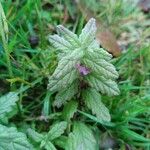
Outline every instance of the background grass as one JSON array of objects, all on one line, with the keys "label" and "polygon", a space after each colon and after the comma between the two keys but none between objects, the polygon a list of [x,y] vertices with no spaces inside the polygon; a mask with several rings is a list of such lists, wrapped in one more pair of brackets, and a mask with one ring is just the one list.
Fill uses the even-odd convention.
[{"label": "background grass", "polygon": [[[59,24],[63,24],[78,34],[80,33],[82,28],[86,22],[81,11],[79,10],[78,5],[75,1],[63,0],[32,0],[8,0],[6,1],[2,0],[2,5],[6,15],[9,32],[8,33],[8,43],[2,38],[0,42],[0,96],[10,91],[20,91],[20,98],[17,106],[17,110],[14,114],[10,114],[11,118],[10,122],[19,128],[24,131],[28,126],[34,127],[39,131],[46,131],[50,124],[57,119],[61,119],[59,111],[50,106],[53,98],[47,90],[48,77],[54,70],[57,64],[56,56],[53,47],[48,43],[47,36],[55,31],[55,26]],[[150,37],[150,28],[149,14],[144,14],[137,5],[137,1],[125,0],[116,1],[118,0],[83,0],[84,5],[88,10],[93,12],[94,16],[104,24],[105,28],[109,28],[117,38],[122,49],[122,53],[119,57],[114,58],[113,62],[120,74],[118,81],[121,94],[116,97],[111,97],[103,96],[104,102],[110,110],[112,121],[110,124],[102,124],[94,117],[79,110],[78,113],[82,115],[85,122],[90,122],[93,126],[95,133],[100,133],[97,138],[100,143],[102,149],[107,148],[107,145],[112,145],[112,150],[119,143],[120,148],[115,148],[123,150],[132,148],[133,149],[139,149],[150,150],[150,143],[148,139],[150,138]],[[41,119],[41,115],[48,115],[49,124]],[[8,122],[4,118],[4,123]]]}]

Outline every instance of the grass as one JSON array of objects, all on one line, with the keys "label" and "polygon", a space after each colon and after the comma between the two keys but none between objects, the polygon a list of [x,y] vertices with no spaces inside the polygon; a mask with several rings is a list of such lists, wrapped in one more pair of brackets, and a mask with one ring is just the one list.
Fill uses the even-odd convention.
[{"label": "grass", "polygon": [[[80,33],[83,26],[86,22],[82,14],[78,9],[77,5],[73,4],[68,0],[63,1],[59,0],[46,1],[34,0],[33,1],[25,0],[6,1],[2,0],[2,5],[7,19],[6,23],[9,29],[8,38],[8,43],[5,37],[2,28],[2,22],[0,25],[1,36],[0,47],[0,96],[10,91],[19,91],[18,112],[14,112],[14,114],[10,121],[13,124],[19,128],[17,129],[25,130],[27,126],[36,127],[37,131],[46,131],[50,124],[59,118],[60,120],[60,115],[57,109],[51,107],[51,103],[55,97],[47,91],[48,75],[53,72],[57,64],[56,54],[53,48],[49,43],[46,36],[55,32],[55,26],[63,23],[67,27],[74,30],[76,33]],[[147,16],[140,11],[137,6],[126,3],[122,0],[113,2],[113,0],[107,1],[103,1],[97,5],[96,0],[89,0],[85,1],[85,5],[94,12],[94,15],[103,22],[105,26],[109,27],[117,37],[119,42],[122,43],[123,51],[121,55],[113,60],[114,63],[120,75],[118,81],[121,94],[116,97],[111,97],[103,96],[106,106],[110,109],[110,113],[112,117],[112,122],[103,124],[93,116],[92,116],[79,110],[77,112],[83,116],[85,122],[89,122],[95,126],[95,132],[100,132],[100,139],[102,139],[105,134],[105,141],[109,141],[109,137],[113,137],[112,141],[116,143],[119,142],[120,150],[124,150],[130,147],[133,149],[137,149],[150,150],[150,143],[148,139],[150,138],[150,50],[149,37],[150,30],[147,28],[150,26]],[[29,38],[36,36],[40,37],[36,47],[33,48],[29,40]],[[39,116],[44,115],[48,116],[49,123],[43,121]],[[100,141],[102,148],[104,144],[103,140]],[[121,37],[124,32],[127,37]],[[68,14],[64,14],[66,10]],[[68,17],[67,21],[64,19]],[[141,23],[138,21],[142,19]]]}]

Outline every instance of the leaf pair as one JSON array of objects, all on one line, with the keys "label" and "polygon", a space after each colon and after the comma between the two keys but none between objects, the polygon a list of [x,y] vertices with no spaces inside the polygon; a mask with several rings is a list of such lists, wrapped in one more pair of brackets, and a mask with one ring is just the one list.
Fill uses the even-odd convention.
[{"label": "leaf pair", "polygon": [[31,139],[35,142],[39,144],[40,144],[40,148],[45,148],[47,150],[56,150],[56,149],[53,143],[55,139],[59,138],[64,132],[64,131],[67,127],[67,122],[63,121],[58,123],[57,123],[51,126],[51,127],[50,131],[46,134],[40,134],[35,131],[32,129],[28,129],[28,134]]}]

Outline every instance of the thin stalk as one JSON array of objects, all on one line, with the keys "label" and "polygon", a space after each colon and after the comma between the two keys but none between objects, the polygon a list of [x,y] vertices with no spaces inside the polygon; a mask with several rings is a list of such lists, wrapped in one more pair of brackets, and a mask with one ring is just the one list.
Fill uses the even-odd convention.
[{"label": "thin stalk", "polygon": [[11,64],[10,57],[9,54],[10,56],[8,49],[8,41],[7,43],[8,39],[8,27],[5,15],[3,9],[2,5],[1,4],[0,2],[0,33],[2,40],[3,46],[5,53],[6,61],[9,74],[10,77],[13,77],[13,74]]}]

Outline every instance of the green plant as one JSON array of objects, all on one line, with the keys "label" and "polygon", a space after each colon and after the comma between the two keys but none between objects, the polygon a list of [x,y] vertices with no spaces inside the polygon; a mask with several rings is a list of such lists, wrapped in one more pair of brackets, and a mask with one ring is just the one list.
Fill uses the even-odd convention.
[{"label": "green plant", "polygon": [[48,88],[51,92],[57,92],[56,97],[54,103],[55,106],[59,107],[63,104],[72,99],[76,99],[80,103],[84,102],[88,108],[92,110],[92,111],[100,120],[105,121],[110,121],[110,115],[108,110],[102,102],[100,93],[110,95],[108,96],[118,95],[119,91],[118,87],[114,80],[114,79],[118,78],[118,74],[114,66],[110,62],[112,55],[107,52],[102,48],[99,47],[99,44],[95,38],[96,34],[96,26],[95,19],[91,18],[88,22],[83,29],[81,34],[78,36],[61,25],[57,26],[58,35],[49,36],[49,40],[57,50],[58,60],[58,65],[56,69],[53,74],[49,77],[49,81]]},{"label": "green plant", "polygon": [[[88,0],[84,1],[82,6],[74,3],[76,1],[63,0],[65,1],[55,0],[48,1],[32,0],[21,1],[17,0],[10,1],[1,0],[2,7],[0,9],[0,109],[0,149],[29,150],[63,150],[86,150],[97,150],[114,149],[123,150],[127,149],[140,150],[150,150],[150,130],[149,126],[150,122],[150,77],[149,79],[150,71],[150,53],[148,33],[148,28],[149,24],[148,15],[141,12],[138,7],[130,4],[135,4],[130,0],[124,0],[120,1],[114,0],[100,0],[99,2],[95,0]],[[85,23],[84,12],[80,11],[82,7],[89,16],[96,17],[99,31],[105,30],[108,27],[117,38],[117,40],[123,49],[121,55],[111,60],[112,56],[102,49],[96,41],[94,33],[96,28],[90,33],[91,30],[84,30],[83,40],[81,41],[79,35]],[[114,82],[118,75],[115,73],[114,77],[111,76],[113,71],[109,72],[110,67],[106,66],[106,62],[110,66],[112,62],[119,72],[119,79],[117,80],[121,94],[114,96],[105,90],[99,89],[104,82],[96,80],[94,83],[101,82],[101,84],[91,84],[91,76],[102,77]],[[51,44],[47,41],[47,33],[53,34],[57,24],[62,24],[66,27],[72,29],[73,33],[61,26],[58,26],[58,35],[50,36]],[[63,72],[66,78],[70,72],[74,80],[64,80],[67,84],[61,82],[59,87],[55,80],[62,81],[61,76]],[[38,43],[36,43],[36,47],[32,47],[31,37],[38,37]],[[60,64],[62,65],[61,72],[54,74]],[[46,89],[48,81],[48,76],[50,76],[50,86]],[[106,35],[107,45],[114,42],[108,39]],[[93,23],[91,27],[95,26],[95,20],[92,18]],[[101,40],[97,31],[97,40]],[[97,45],[96,51],[93,45]],[[72,61],[68,60],[69,55]],[[104,69],[108,69],[107,73]],[[53,90],[53,85],[56,86]],[[61,78],[54,78],[59,76]]]},{"label": "green plant", "polygon": [[[33,149],[32,145],[31,145],[27,139],[26,135],[24,133],[18,132],[16,128],[14,127],[8,127],[1,124],[0,125],[0,149],[7,149],[22,150]],[[11,92],[5,95],[0,98],[0,123],[6,123],[9,118],[13,116],[11,115],[15,109],[14,108],[16,104],[15,102],[19,100],[18,94],[14,92]]]},{"label": "green plant", "polygon": [[66,130],[67,124],[67,122],[63,121],[61,122],[57,123],[53,125],[48,133],[44,134],[40,134],[35,131],[32,129],[28,129],[28,134],[31,139],[32,140],[38,145],[37,148],[44,148],[48,150],[56,150],[55,146],[52,144],[57,141],[55,140],[58,139],[61,135],[62,133],[63,135],[65,128]]},{"label": "green plant", "polygon": [[[76,118],[74,114],[77,110],[77,106],[81,110],[85,110],[88,108],[95,114],[99,120],[103,122],[107,122],[111,120],[108,108],[105,106],[101,100],[101,95],[99,92],[106,94],[110,96],[118,95],[119,91],[118,87],[114,80],[118,78],[118,74],[114,66],[110,62],[112,55],[107,52],[102,48],[99,47],[99,44],[95,38],[96,32],[96,26],[95,19],[91,18],[85,26],[82,31],[78,38],[78,36],[61,25],[57,26],[58,35],[49,36],[49,40],[56,49],[57,54],[58,58],[58,65],[53,74],[49,77],[49,81],[48,88],[52,93],[56,93],[55,99],[53,103],[54,106],[60,107],[65,104],[64,111],[63,119],[67,120],[69,126],[73,124],[74,128],[72,133],[69,133],[69,137],[68,142],[66,149],[70,149],[74,150],[81,149],[91,150],[96,148],[96,142],[91,130],[88,126],[80,122],[75,120],[81,119],[81,117]],[[76,122],[70,121],[71,117]],[[67,129],[71,132],[70,128]]]}]

